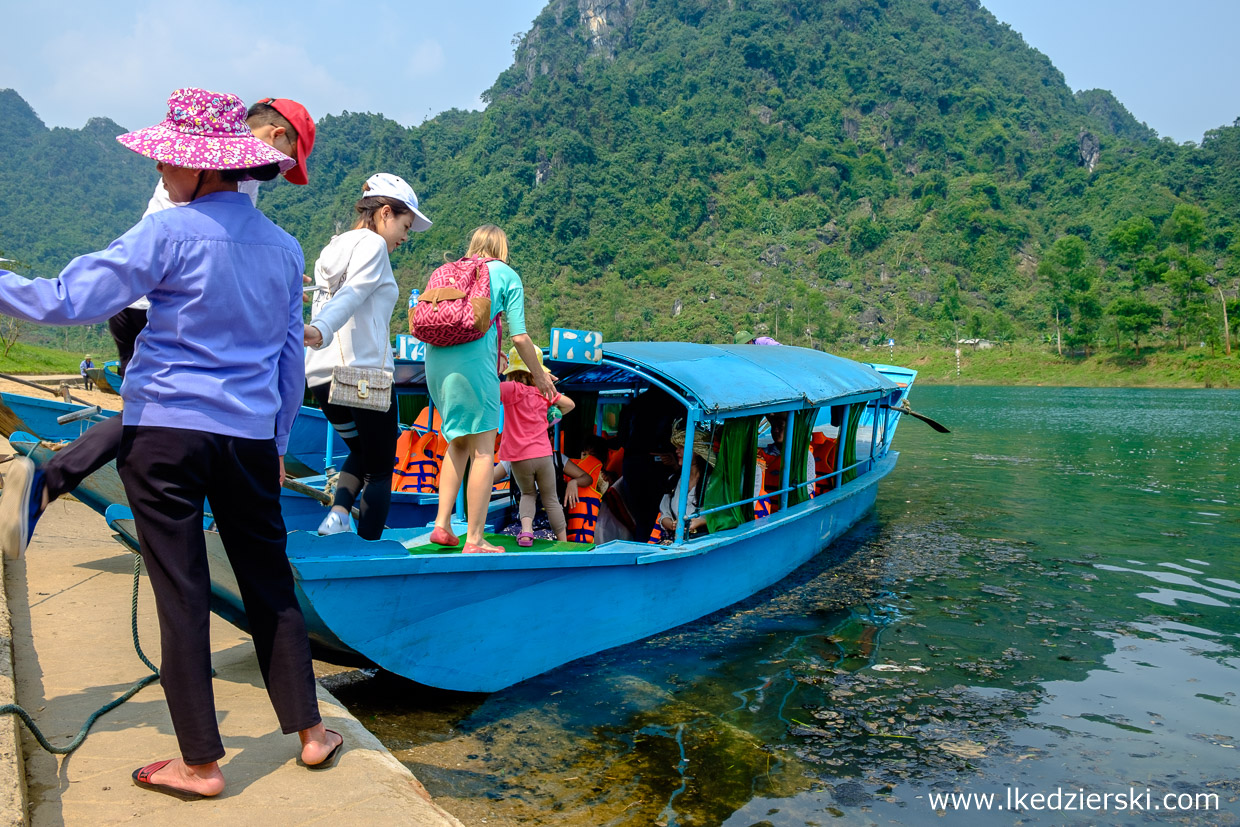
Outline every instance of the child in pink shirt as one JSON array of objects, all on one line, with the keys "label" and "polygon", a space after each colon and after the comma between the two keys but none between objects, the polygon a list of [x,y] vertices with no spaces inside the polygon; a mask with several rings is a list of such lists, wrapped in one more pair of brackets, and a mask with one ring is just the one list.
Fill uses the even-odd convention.
[{"label": "child in pink shirt", "polygon": [[[536,496],[540,496],[552,529],[559,541],[566,541],[566,519],[558,497],[552,446],[548,434],[548,412],[552,406],[565,415],[576,406],[570,398],[560,394],[550,401],[534,387],[533,376],[514,347],[509,353],[508,366],[504,372],[510,380],[500,384],[501,400],[504,410],[504,427],[497,459],[511,463],[512,474],[521,492],[519,511],[522,529],[517,540],[519,546],[530,547],[533,542],[532,524],[536,508]],[[542,364],[542,353],[538,350],[538,361]]]}]

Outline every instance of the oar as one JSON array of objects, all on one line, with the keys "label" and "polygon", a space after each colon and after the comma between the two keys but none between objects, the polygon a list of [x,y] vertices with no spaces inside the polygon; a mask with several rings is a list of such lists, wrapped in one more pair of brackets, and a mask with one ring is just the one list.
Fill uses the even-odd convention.
[{"label": "oar", "polygon": [[[6,380],[21,384],[50,394],[54,396],[61,397],[60,391],[54,390],[48,386],[42,385],[28,381],[16,376],[0,373],[0,379]],[[90,404],[81,399],[74,397],[70,394],[66,401],[75,402],[79,404]]]},{"label": "oar", "polygon": [[909,406],[907,399],[904,399],[900,407],[886,406],[892,410],[911,416],[926,423],[936,431],[942,433],[951,433],[950,429],[933,419],[927,416],[914,411]]},{"label": "oar", "polygon": [[320,490],[305,484],[295,479],[290,478],[286,478],[283,484],[287,489],[314,499],[324,505],[330,507],[333,503],[332,497]]}]

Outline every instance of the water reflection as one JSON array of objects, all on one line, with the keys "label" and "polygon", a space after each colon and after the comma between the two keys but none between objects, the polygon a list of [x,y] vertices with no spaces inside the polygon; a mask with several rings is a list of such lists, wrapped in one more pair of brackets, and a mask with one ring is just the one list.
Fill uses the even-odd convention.
[{"label": "water reflection", "polygon": [[[882,490],[876,516],[779,586],[735,608],[641,643],[606,652],[488,697],[437,693],[383,676],[338,678],[334,691],[408,764],[444,807],[468,823],[591,825],[778,825],[942,822],[928,796],[942,792],[1091,787],[1102,793],[1135,784],[1157,790],[1219,791],[1224,809],[1235,806],[1236,670],[1240,663],[1240,565],[1235,554],[1240,518],[1234,442],[1216,433],[1240,399],[1234,392],[1049,389],[931,388],[917,391],[916,407],[955,428],[947,438],[905,422],[900,431],[901,466]],[[1063,823],[1063,814],[1025,814],[1030,823]],[[1189,813],[1189,822],[1219,823],[1219,813]],[[994,823],[994,813],[972,816],[976,823]]]}]

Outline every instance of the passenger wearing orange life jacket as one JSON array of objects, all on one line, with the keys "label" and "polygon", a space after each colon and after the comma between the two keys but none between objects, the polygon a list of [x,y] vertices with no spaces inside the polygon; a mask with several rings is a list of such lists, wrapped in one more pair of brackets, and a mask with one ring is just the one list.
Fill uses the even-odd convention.
[{"label": "passenger wearing orange life jacket", "polygon": [[[772,443],[765,449],[758,449],[758,461],[761,473],[762,490],[761,494],[781,490],[783,486],[783,458],[786,452],[786,418],[782,413],[766,417],[770,427]],[[816,465],[812,444],[806,454],[806,480],[817,476],[814,472]],[[781,496],[775,495],[766,500],[769,514],[779,510]]]},{"label": "passenger wearing orange life jacket", "polygon": [[[706,435],[699,432],[694,442],[688,485],[686,512],[683,520],[686,538],[707,534],[706,519],[698,514],[702,484],[708,465],[713,467],[717,460],[717,456]],[[658,519],[650,541],[667,544],[674,541],[678,520],[677,512],[679,507],[680,485],[678,479],[660,500]],[[678,468],[683,465],[686,436],[682,421],[676,421],[669,439],[674,451],[675,462]]]},{"label": "passenger wearing orange life jacket", "polygon": [[[814,432],[811,442],[811,452],[814,458],[814,478],[820,477],[835,471],[838,449],[838,439],[829,437],[820,432]],[[817,482],[814,493],[821,494],[834,489],[837,483],[836,477]]]},{"label": "passenger wearing orange life jacket", "polygon": [[581,458],[568,461],[564,467],[564,476],[568,483],[564,501],[568,542],[593,543],[595,538],[595,530],[602,503],[602,495],[608,484],[603,475],[605,471],[604,462],[590,452],[602,445],[601,451],[606,454],[606,447],[598,437],[590,437]]},{"label": "passenger wearing orange life jacket", "polygon": [[[699,515],[698,490],[701,480],[705,473],[707,462],[699,452],[695,451],[691,464],[685,518],[685,537],[691,537],[706,533],[706,519]],[[660,504],[659,525],[665,537],[671,538],[675,536],[678,521],[677,514],[680,490],[678,486],[663,496]],[[683,443],[677,447],[678,454],[683,455]],[[672,438],[675,445],[676,433]]]}]

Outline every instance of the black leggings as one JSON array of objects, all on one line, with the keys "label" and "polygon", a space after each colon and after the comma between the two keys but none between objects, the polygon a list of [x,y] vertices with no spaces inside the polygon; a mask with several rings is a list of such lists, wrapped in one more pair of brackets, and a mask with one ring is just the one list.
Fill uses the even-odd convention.
[{"label": "black leggings", "polygon": [[387,520],[391,499],[391,481],[395,459],[396,444],[399,434],[395,396],[387,411],[378,411],[335,405],[328,402],[330,384],[322,384],[309,388],[313,397],[350,450],[338,477],[333,505],[351,511],[356,503],[359,516],[357,527],[358,536],[367,540],[379,540]]},{"label": "black leggings", "polygon": [[[116,458],[122,431],[122,417],[119,413],[104,422],[90,428],[65,448],[55,453],[44,467],[45,483],[50,501],[74,490],[85,478]],[[125,308],[107,321],[120,358],[119,374],[123,377],[134,354],[136,339],[146,325],[147,310]]]},{"label": "black leggings", "polygon": [[120,364],[118,373],[123,377],[129,363],[134,355],[136,339],[145,327],[147,320],[147,311],[143,309],[138,309],[127,307],[108,319],[109,330],[118,350]]}]

